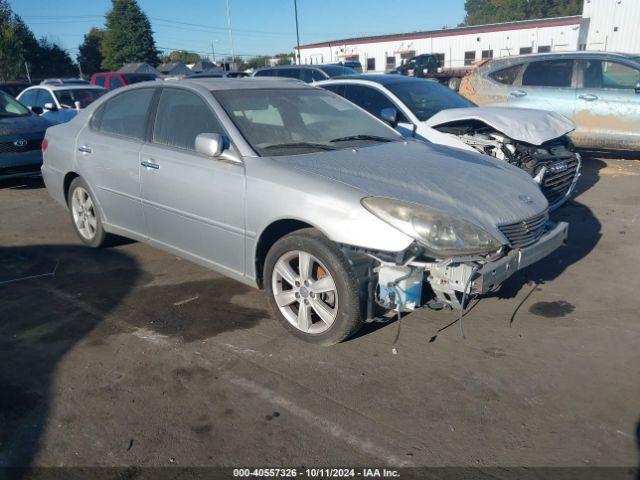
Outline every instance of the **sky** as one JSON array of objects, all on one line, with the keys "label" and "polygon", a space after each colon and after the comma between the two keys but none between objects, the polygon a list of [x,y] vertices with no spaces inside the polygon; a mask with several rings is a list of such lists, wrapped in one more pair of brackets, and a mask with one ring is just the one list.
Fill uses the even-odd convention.
[{"label": "sky", "polygon": [[[464,0],[297,0],[301,44],[365,35],[436,29],[445,25],[456,26],[464,17]],[[162,51],[187,50],[210,56],[213,49],[217,58],[231,54],[231,43],[227,28],[226,0],[137,0],[150,19],[157,47]],[[294,0],[228,0],[230,4],[234,51],[235,55],[254,56],[290,52],[296,43],[294,7]],[[21,16],[37,37],[45,36],[57,42],[75,58],[84,34],[92,27],[104,26],[104,16],[111,6],[111,0],[9,0],[14,12]]]}]

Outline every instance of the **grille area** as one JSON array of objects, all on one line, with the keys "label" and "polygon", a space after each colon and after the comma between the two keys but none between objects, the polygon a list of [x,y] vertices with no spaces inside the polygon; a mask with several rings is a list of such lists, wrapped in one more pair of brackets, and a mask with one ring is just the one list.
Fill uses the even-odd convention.
[{"label": "grille area", "polygon": [[0,142],[0,153],[20,153],[30,151],[39,150],[41,147],[42,139],[33,139],[31,140],[27,140],[25,145],[21,146],[17,146],[12,142]]},{"label": "grille area", "polygon": [[545,225],[548,219],[548,212],[546,211],[540,214],[525,220],[509,224],[498,226],[499,230],[506,236],[509,242],[512,247],[524,247],[530,245],[539,239],[542,235],[544,233]]},{"label": "grille area", "polygon": [[548,201],[550,205],[554,205],[558,201],[562,200],[570,188],[576,174],[578,167],[578,160],[574,153],[569,156],[562,158],[547,165],[547,170],[543,178],[541,185],[541,189]]}]

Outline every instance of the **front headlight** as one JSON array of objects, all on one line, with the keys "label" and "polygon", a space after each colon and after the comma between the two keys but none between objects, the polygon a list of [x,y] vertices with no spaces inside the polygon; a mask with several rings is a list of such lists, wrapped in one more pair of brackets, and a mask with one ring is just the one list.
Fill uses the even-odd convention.
[{"label": "front headlight", "polygon": [[466,221],[456,219],[428,208],[392,199],[377,197],[367,197],[362,200],[362,205],[370,212],[387,223],[415,239],[437,257],[454,256],[477,253],[486,253],[498,250],[501,246],[500,242],[481,228]]}]

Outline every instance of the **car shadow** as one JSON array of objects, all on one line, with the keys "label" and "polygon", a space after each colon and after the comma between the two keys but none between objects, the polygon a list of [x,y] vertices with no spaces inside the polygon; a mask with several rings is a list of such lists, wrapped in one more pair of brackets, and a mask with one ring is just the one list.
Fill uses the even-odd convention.
[{"label": "car shadow", "polygon": [[4,179],[0,179],[0,189],[10,189],[23,190],[40,189],[45,187],[43,179],[40,175],[33,175],[35,176],[20,177]]},{"label": "car shadow", "polygon": [[65,355],[79,343],[91,336],[92,331],[115,309],[134,286],[140,271],[136,261],[128,255],[114,249],[97,250],[71,245],[37,245],[33,246],[0,247],[0,364],[0,455],[0,468],[11,468],[13,478],[21,478],[38,453],[52,406],[54,374]]},{"label": "car shadow", "polygon": [[[569,233],[566,245],[550,255],[525,269],[516,273],[502,285],[498,291],[487,296],[500,299],[511,299],[517,296],[523,287],[543,284],[556,278],[570,266],[578,262],[588,255],[595,248],[601,237],[602,225],[590,208],[576,200],[571,199],[550,215],[550,219],[557,222],[561,221],[569,223]],[[584,155],[583,160],[583,165],[580,178],[574,194],[575,197],[593,187],[600,179],[599,171],[608,165],[601,160]]]}]

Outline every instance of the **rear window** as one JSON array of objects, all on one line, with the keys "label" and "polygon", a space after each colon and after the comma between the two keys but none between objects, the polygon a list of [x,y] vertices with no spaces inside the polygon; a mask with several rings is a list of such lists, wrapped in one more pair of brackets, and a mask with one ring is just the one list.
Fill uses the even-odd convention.
[{"label": "rear window", "polygon": [[533,62],[528,65],[523,75],[522,84],[524,86],[568,87],[572,85],[573,64],[573,60],[549,60],[543,61]]},{"label": "rear window", "polygon": [[95,82],[94,82],[96,85],[104,87],[106,83],[106,77],[104,76],[99,76],[95,78]]},{"label": "rear window", "polygon": [[154,80],[158,77],[157,76],[152,74],[124,74],[125,81],[129,85],[141,82]]},{"label": "rear window", "polygon": [[521,69],[521,65],[517,65],[508,67],[489,74],[489,77],[499,83],[506,85],[512,85],[517,77]]},{"label": "rear window", "polygon": [[332,78],[337,77],[348,75],[354,75],[358,73],[352,68],[344,66],[324,65],[322,66],[318,66],[321,70],[325,72],[328,76]]},{"label": "rear window", "polygon": [[60,104],[64,107],[75,108],[75,102],[80,103],[80,108],[84,108],[97,99],[106,93],[106,90],[96,88],[88,89],[70,89],[53,91]]}]

